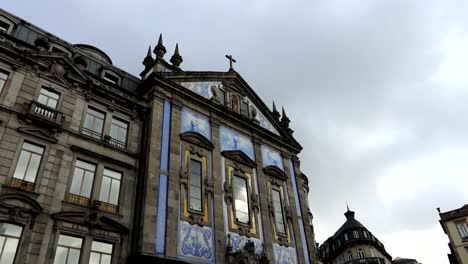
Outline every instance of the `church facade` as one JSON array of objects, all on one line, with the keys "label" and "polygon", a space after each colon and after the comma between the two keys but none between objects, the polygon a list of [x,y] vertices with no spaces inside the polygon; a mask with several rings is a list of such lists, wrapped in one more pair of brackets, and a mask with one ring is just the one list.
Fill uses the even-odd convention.
[{"label": "church facade", "polygon": [[248,84],[233,68],[234,59],[229,55],[230,69],[222,72],[185,71],[181,66],[183,59],[177,46],[171,57],[165,58],[166,50],[161,35],[154,49],[149,48],[139,78],[113,65],[111,58],[96,47],[84,44],[71,44],[5,11],[0,9],[0,241],[4,249],[0,253],[0,263],[317,263],[311,211],[308,204],[309,180],[301,171],[298,155],[303,148],[295,139],[284,108],[280,114],[274,105],[271,111]]}]

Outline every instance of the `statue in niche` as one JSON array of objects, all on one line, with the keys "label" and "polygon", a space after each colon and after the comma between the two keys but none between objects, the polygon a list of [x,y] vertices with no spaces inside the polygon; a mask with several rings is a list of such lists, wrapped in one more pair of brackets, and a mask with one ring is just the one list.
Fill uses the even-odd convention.
[{"label": "statue in niche", "polygon": [[233,111],[238,112],[239,112],[239,100],[237,95],[232,95],[231,102],[231,106]]}]

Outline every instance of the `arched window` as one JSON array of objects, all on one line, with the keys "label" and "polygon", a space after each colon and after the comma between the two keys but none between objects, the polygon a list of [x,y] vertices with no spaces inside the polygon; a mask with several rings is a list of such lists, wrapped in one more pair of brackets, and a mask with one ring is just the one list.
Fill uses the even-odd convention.
[{"label": "arched window", "polygon": [[23,228],[20,226],[8,223],[0,223],[0,263],[5,264],[11,264],[14,262]]}]

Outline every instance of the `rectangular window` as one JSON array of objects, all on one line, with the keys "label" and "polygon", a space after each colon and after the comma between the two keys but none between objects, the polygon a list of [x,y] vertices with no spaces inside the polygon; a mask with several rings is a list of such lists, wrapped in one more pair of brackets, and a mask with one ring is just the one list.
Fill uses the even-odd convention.
[{"label": "rectangular window", "polygon": [[78,264],[80,259],[82,243],[82,239],[80,238],[64,235],[60,234],[59,237],[58,243],[54,260],[54,264]]},{"label": "rectangular window", "polygon": [[272,195],[274,210],[274,214],[277,231],[280,233],[286,233],[285,230],[285,225],[283,215],[283,210],[281,198],[281,193],[277,190],[273,189],[272,191]]},{"label": "rectangular window", "polygon": [[190,159],[190,175],[189,198],[189,206],[191,210],[200,211],[201,213],[202,209],[202,163],[199,161],[192,159]]},{"label": "rectangular window", "polygon": [[359,236],[359,234],[357,230],[354,230],[353,233],[354,238],[358,238]]},{"label": "rectangular window", "polygon": [[8,80],[9,73],[0,69],[0,93],[1,93],[5,85],[7,78]]},{"label": "rectangular window", "polygon": [[348,261],[351,261],[353,259],[352,254],[349,250],[347,253]]},{"label": "rectangular window", "polygon": [[461,237],[463,240],[468,239],[468,225],[465,223],[461,223],[457,224],[458,229]]},{"label": "rectangular window", "polygon": [[348,236],[346,232],[344,235],[345,242],[346,241],[348,240]]},{"label": "rectangular window", "polygon": [[95,110],[91,108],[88,108],[87,111],[84,124],[83,133],[90,136],[100,139],[102,134],[104,121],[105,117],[105,113]]},{"label": "rectangular window", "polygon": [[44,150],[44,148],[40,146],[34,145],[24,141],[18,162],[13,176],[14,178],[29,182],[34,183],[38,172]]},{"label": "rectangular window", "polygon": [[363,230],[363,234],[365,238],[368,238],[368,234],[366,230]]},{"label": "rectangular window", "polygon": [[105,168],[103,174],[102,182],[101,187],[100,196],[99,200],[110,204],[117,205],[118,205],[119,194],[120,190],[120,185],[122,174],[118,172]]},{"label": "rectangular window", "polygon": [[112,244],[95,241],[92,242],[90,258],[89,264],[111,264],[113,246]]},{"label": "rectangular window", "polygon": [[76,160],[75,168],[70,191],[70,193],[80,196],[90,198],[91,194],[94,177],[96,166],[92,164],[80,160]]},{"label": "rectangular window", "polygon": [[40,94],[38,98],[38,102],[51,108],[56,109],[58,104],[58,99],[59,101],[60,94],[46,87],[42,87],[40,91]]},{"label": "rectangular window", "polygon": [[371,257],[376,257],[375,252],[373,248],[369,248],[369,250]]},{"label": "rectangular window", "polygon": [[9,24],[5,22],[0,20],[0,33],[4,33],[8,32],[10,26]]},{"label": "rectangular window", "polygon": [[111,126],[110,135],[112,139],[111,144],[115,145],[119,147],[125,147],[127,138],[128,124],[128,123],[117,118],[113,117]]},{"label": "rectangular window", "polygon": [[362,259],[365,258],[365,253],[363,249],[359,249],[357,250],[358,258]]},{"label": "rectangular window", "polygon": [[104,79],[105,80],[114,84],[118,84],[119,83],[119,79],[118,77],[107,72],[105,72],[103,77]]},{"label": "rectangular window", "polygon": [[22,228],[23,227],[7,223],[0,223],[0,264],[11,264],[14,262],[18,246],[22,231]]},{"label": "rectangular window", "polygon": [[236,220],[241,223],[249,224],[250,222],[248,197],[247,186],[247,181],[245,178],[233,175],[233,191],[235,211]]}]

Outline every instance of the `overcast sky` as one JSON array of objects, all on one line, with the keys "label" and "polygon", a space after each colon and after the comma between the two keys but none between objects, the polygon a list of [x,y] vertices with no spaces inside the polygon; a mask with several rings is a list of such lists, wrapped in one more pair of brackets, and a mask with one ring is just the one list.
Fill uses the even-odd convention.
[{"label": "overcast sky", "polygon": [[158,35],[162,31],[169,60],[177,41],[184,60],[182,69],[225,71],[229,66],[224,54],[232,54],[237,60],[236,69],[269,106],[274,99],[277,105],[285,107],[297,139],[304,147],[301,157],[303,171],[310,179],[310,203],[313,212],[317,242],[321,243],[343,224],[347,200],[359,220],[384,243],[392,257],[410,257],[424,263],[447,263],[448,241],[438,221],[437,206],[446,212],[468,203],[468,68],[468,1],[350,0],[285,1],[269,0],[229,1],[82,1],[30,1],[8,0],[1,3],[3,8],[72,43],[84,43],[94,45],[105,51],[118,66],[138,76],[148,45],[155,45]]}]

